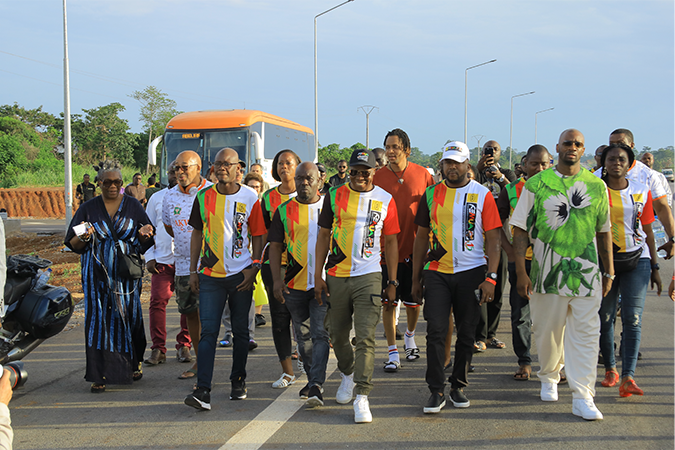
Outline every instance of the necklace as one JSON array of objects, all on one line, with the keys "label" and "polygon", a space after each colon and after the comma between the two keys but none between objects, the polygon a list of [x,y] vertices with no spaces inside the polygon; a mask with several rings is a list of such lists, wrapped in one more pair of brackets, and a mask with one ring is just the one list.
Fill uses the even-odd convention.
[{"label": "necklace", "polygon": [[404,179],[403,178],[404,174],[407,169],[408,165],[407,161],[406,163],[406,166],[401,173],[401,176],[398,176],[391,166],[391,163],[389,163],[387,167],[391,170],[394,175],[398,178],[398,182],[399,184],[403,184],[404,183]]}]

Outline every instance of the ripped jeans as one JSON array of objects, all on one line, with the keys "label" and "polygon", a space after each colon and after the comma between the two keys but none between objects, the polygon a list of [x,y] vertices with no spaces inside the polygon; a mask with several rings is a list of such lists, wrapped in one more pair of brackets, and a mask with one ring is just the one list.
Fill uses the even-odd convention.
[{"label": "ripped jeans", "polygon": [[649,258],[641,258],[635,270],[617,275],[607,296],[603,298],[599,312],[601,325],[600,347],[606,371],[616,367],[614,348],[614,325],[619,294],[621,294],[621,319],[623,330],[621,341],[622,355],[622,366],[621,377],[634,376],[641,339],[641,320],[645,302],[646,293],[650,279],[651,269],[651,262]]}]

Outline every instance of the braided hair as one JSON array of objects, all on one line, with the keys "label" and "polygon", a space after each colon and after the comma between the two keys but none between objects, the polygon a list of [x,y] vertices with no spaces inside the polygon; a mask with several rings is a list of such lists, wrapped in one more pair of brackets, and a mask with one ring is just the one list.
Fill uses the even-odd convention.
[{"label": "braided hair", "polygon": [[602,176],[601,179],[607,183],[607,172],[605,166],[606,157],[610,151],[616,149],[620,149],[626,152],[629,162],[629,167],[633,165],[635,158],[633,151],[628,145],[621,143],[614,143],[606,147],[603,151],[601,157]]},{"label": "braided hair", "polygon": [[388,132],[385,137],[383,145],[386,147],[386,142],[387,138],[391,136],[398,136],[404,148],[405,153],[409,156],[411,153],[411,147],[410,140],[406,132],[399,128],[397,128]]}]

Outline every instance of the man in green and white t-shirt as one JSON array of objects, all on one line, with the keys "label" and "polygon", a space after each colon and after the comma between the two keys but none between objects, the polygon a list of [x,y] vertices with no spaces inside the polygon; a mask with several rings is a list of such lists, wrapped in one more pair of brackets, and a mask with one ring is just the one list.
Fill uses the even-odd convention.
[{"label": "man in green and white t-shirt", "polygon": [[[556,147],[559,157],[558,165],[552,170],[545,170],[527,180],[509,223],[513,226],[518,292],[524,298],[529,299],[535,339],[539,354],[540,368],[538,375],[542,383],[541,396],[542,401],[556,401],[561,357],[564,349],[566,374],[573,392],[573,414],[588,420],[603,419],[602,413],[594,406],[597,356],[600,325],[598,313],[602,297],[609,292],[614,276],[607,190],[604,183],[579,164],[584,151],[584,136],[578,130],[570,129],[563,132]],[[532,266],[529,277],[526,270],[525,255],[531,239],[533,246]],[[602,274],[598,266],[600,257],[606,272]]]}]

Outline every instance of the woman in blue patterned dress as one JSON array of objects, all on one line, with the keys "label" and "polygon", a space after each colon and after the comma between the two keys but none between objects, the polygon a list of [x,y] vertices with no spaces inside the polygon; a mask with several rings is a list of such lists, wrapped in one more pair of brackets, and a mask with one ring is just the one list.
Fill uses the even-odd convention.
[{"label": "woman in blue patterned dress", "polygon": [[[154,229],[141,204],[134,198],[120,194],[122,179],[119,165],[113,161],[106,161],[100,164],[98,178],[101,182],[102,194],[84,203],[77,211],[72,220],[64,244],[81,255],[82,279],[85,307],[86,380],[92,382],[91,393],[104,392],[106,384],[130,384],[142,377],[141,364],[146,343],[140,299],[142,279],[123,279],[119,274],[116,248],[122,248],[125,253],[144,253],[154,242]],[[86,233],[77,236],[73,229],[74,225],[86,223]],[[110,230],[111,225],[117,236],[117,241]]]}]

